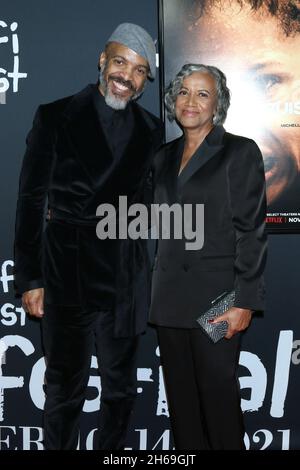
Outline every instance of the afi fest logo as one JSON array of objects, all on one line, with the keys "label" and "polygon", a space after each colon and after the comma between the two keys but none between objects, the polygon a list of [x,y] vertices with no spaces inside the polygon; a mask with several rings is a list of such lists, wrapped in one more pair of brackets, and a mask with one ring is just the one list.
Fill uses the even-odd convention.
[{"label": "afi fest logo", "polygon": [[[291,415],[291,403],[289,403],[289,413],[285,416],[285,404],[288,397],[288,389],[296,386],[295,382],[290,382],[295,373],[290,378],[290,369],[300,365],[300,339],[294,339],[292,330],[277,331],[275,327],[273,333],[277,338],[272,353],[272,357],[265,362],[255,352],[241,351],[239,362],[245,370],[244,374],[239,376],[240,388],[247,391],[246,396],[241,402],[243,412],[258,412],[263,409],[265,414],[257,418],[260,428],[245,435],[246,448],[254,449],[290,448],[290,435],[298,433],[298,428]],[[20,311],[11,304],[6,303],[0,307],[0,328],[4,331],[0,336],[0,450],[13,449],[26,450],[43,449],[43,435],[41,427],[24,425],[20,411],[22,426],[7,423],[5,400],[7,391],[14,396],[15,401],[26,399],[28,394],[34,407],[39,410],[43,409],[45,400],[44,387],[45,359],[40,356],[32,339],[16,333],[15,328]],[[169,416],[163,380],[162,368],[159,362],[159,350],[156,346],[155,354],[157,358],[158,374],[155,369],[142,365],[137,368],[138,392],[141,401],[144,394],[151,393],[155,402],[156,416]],[[167,428],[158,437],[155,430],[139,425],[134,431],[136,437],[127,449],[136,448],[143,450],[160,448],[170,450],[170,432]],[[13,279],[12,270],[13,260],[3,260],[0,264],[0,295],[4,297],[12,294]],[[93,389],[92,398],[86,399],[83,410],[86,414],[99,410],[99,398],[101,391],[101,378],[91,373],[88,384],[89,389]],[[88,434],[82,433],[81,438],[83,448],[92,449],[94,429],[87,429]],[[25,359],[17,363],[12,372],[13,360],[9,352],[16,347]],[[91,369],[98,370],[97,358],[93,356],[91,362]],[[288,428],[282,426],[282,421],[275,421],[285,417]]]},{"label": "afi fest logo", "polygon": [[[18,92],[19,88],[19,79],[27,77],[27,73],[21,73],[19,70],[19,40],[16,31],[18,27],[18,22],[13,22],[9,25],[4,21],[0,19],[0,48],[7,47],[11,47],[13,55],[13,68],[11,72],[2,67],[0,62],[0,104],[6,104],[6,93],[12,84],[13,91],[14,93]],[[1,34],[3,30],[4,35]]]}]

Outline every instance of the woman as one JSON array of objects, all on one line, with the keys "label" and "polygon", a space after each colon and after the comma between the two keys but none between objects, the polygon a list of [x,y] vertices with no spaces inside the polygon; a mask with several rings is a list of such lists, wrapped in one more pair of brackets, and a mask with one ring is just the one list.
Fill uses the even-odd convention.
[{"label": "woman", "polygon": [[[173,237],[159,240],[157,257],[154,268],[150,322],[157,326],[160,349],[171,422],[176,449],[243,449],[244,431],[237,375],[240,340],[240,333],[249,326],[253,311],[261,311],[264,307],[264,290],[262,276],[266,259],[265,213],[266,209],[264,168],[261,153],[254,141],[247,138],[227,133],[222,126],[230,103],[230,93],[226,85],[226,78],[220,70],[210,66],[187,64],[180,71],[168,87],[165,99],[169,120],[175,119],[183,131],[183,136],[165,145],[156,160],[156,180],[155,203],[178,204],[184,209],[184,204],[204,204],[204,242],[201,249],[187,249],[186,240]],[[235,289],[235,304],[216,320],[228,322],[227,336],[214,344],[200,328],[196,319],[211,306],[211,302],[223,293]]]}]

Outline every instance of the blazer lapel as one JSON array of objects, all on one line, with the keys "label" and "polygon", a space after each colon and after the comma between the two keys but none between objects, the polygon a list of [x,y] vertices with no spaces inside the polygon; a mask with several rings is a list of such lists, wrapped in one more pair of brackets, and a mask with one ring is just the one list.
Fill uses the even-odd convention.
[{"label": "blazer lapel", "polygon": [[222,126],[216,126],[208,135],[204,140],[190,160],[181,172],[178,178],[178,185],[179,189],[201,168],[223,148],[223,144],[222,143],[225,130]]},{"label": "blazer lapel", "polygon": [[158,180],[158,184],[161,177],[162,177],[168,194],[168,199],[169,203],[177,202],[178,198],[178,174],[180,166],[182,156],[184,148],[184,138],[182,135],[180,138],[175,140],[168,148],[164,157],[165,163],[164,168],[160,174]]},{"label": "blazer lapel", "polygon": [[155,146],[158,147],[161,137],[160,130],[143,109],[135,103],[131,104],[133,110],[135,123],[132,135],[120,159],[114,158],[103,131],[93,100],[93,85],[90,85],[73,97],[64,114],[62,125],[69,147],[66,151],[71,151],[87,176],[94,193],[86,205],[102,202],[103,194],[107,200],[115,194],[117,186],[120,194],[134,193],[146,172],[150,167],[154,153]]},{"label": "blazer lapel", "polygon": [[108,162],[105,169],[98,169],[98,175],[95,176],[97,182],[94,194],[88,202],[87,206],[92,205],[94,208],[104,201],[111,201],[115,204],[116,198],[116,194],[123,195],[127,195],[131,201],[137,195],[146,175],[150,169],[154,154],[154,142],[158,142],[158,138],[155,125],[147,123],[144,115],[144,111],[139,107],[133,104],[134,119],[135,123],[133,132],[129,141],[120,159],[107,158]]},{"label": "blazer lapel", "polygon": [[149,153],[152,153],[156,134],[154,131],[156,128],[142,109],[135,104],[133,104],[134,121],[135,123],[132,135],[124,151],[124,153],[120,161],[120,166],[124,175],[124,173],[132,174],[132,171],[137,172],[147,165]]}]

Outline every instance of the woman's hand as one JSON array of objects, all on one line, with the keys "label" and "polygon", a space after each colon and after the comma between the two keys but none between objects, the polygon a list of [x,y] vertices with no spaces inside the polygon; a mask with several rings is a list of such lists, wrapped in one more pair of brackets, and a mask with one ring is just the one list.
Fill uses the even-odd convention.
[{"label": "woman's hand", "polygon": [[210,323],[215,324],[223,321],[227,321],[228,325],[228,331],[224,338],[230,339],[234,335],[239,332],[245,330],[249,325],[251,321],[253,311],[248,309],[244,309],[236,307],[232,307],[223,314]]}]

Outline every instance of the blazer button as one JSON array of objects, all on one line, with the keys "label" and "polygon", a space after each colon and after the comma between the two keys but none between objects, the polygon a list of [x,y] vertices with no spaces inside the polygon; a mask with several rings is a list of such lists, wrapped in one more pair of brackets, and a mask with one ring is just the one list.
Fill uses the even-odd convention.
[{"label": "blazer button", "polygon": [[184,264],[183,267],[183,269],[186,273],[189,269],[189,265],[188,264]]}]

